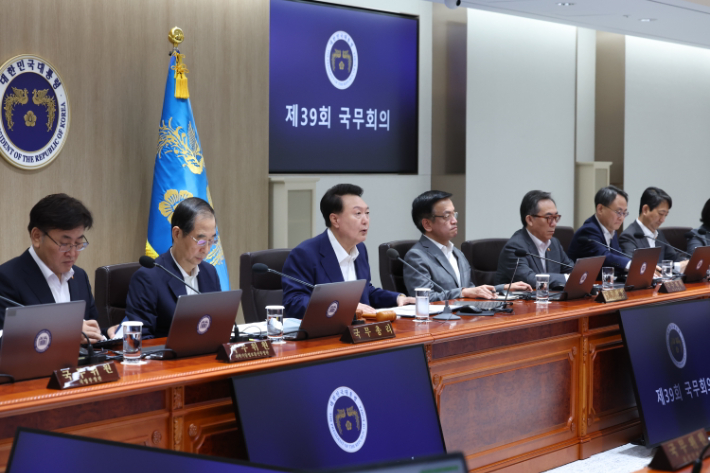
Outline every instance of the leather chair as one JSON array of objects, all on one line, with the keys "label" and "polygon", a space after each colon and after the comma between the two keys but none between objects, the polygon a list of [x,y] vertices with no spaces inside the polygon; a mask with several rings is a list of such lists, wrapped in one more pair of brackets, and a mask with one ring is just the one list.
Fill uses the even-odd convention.
[{"label": "leather chair", "polygon": [[575,232],[573,227],[563,226],[557,226],[555,230],[554,236],[559,240],[565,253],[568,253],[571,242],[573,238]]},{"label": "leather chair", "polygon": [[408,293],[403,278],[403,264],[397,260],[391,260],[387,255],[387,251],[391,248],[396,249],[399,253],[402,260],[406,254],[418,240],[399,240],[395,241],[383,243],[379,246],[379,266],[381,283],[383,289],[404,294]]},{"label": "leather chair", "polygon": [[493,285],[497,268],[498,261],[500,254],[508,239],[502,238],[494,238],[490,239],[471,240],[463,242],[461,246],[461,250],[471,266],[472,270],[471,276],[473,284],[477,285]]},{"label": "leather chair", "polygon": [[272,273],[260,274],[253,274],[252,266],[257,263],[264,263],[271,269],[282,272],[284,264],[291,250],[287,249],[272,249],[260,251],[243,253],[240,257],[240,287],[243,291],[242,302],[245,323],[253,323],[267,320],[265,306],[270,305],[282,305],[283,299],[283,291],[281,281],[281,277]]},{"label": "leather chair", "polygon": [[[659,231],[663,233],[669,244],[686,252],[687,248],[687,239],[685,238],[685,234],[693,229],[690,227],[660,227]],[[662,245],[662,243],[658,245]],[[681,254],[681,256],[685,256]]]},{"label": "leather chair", "polygon": [[125,316],[126,308],[126,301],[130,280],[134,273],[141,267],[139,263],[124,263],[119,264],[104,266],[97,268],[95,272],[95,302],[98,313],[98,322],[101,328],[106,328],[121,323]]}]

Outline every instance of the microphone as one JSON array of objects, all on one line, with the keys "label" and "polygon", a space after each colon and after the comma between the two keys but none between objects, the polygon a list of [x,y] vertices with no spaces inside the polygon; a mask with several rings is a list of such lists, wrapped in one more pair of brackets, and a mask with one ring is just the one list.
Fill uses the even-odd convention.
[{"label": "microphone", "polygon": [[634,234],[634,238],[638,239],[649,238],[653,239],[655,241],[663,244],[673,249],[690,257],[693,256],[688,253],[675,247],[664,241],[657,238],[647,236],[642,232],[638,232]]},{"label": "microphone", "polygon": [[593,242],[603,246],[610,250],[630,259],[632,259],[632,257],[625,253],[599,241],[594,239],[592,239],[586,236],[580,236],[579,239],[580,243],[584,243]]},{"label": "microphone", "polygon": [[[520,257],[518,257],[516,261],[516,265],[509,285],[508,284],[508,289],[505,296],[502,307],[495,312],[511,313],[513,312],[513,308],[505,308],[508,304],[508,296],[512,290],[512,286],[519,264]],[[517,254],[517,249],[516,252]]]},{"label": "microphone", "polygon": [[0,300],[3,300],[12,304],[19,307],[25,307],[25,306],[11,299],[1,296],[0,295]]},{"label": "microphone", "polygon": [[287,278],[313,289],[315,286],[311,284],[293,277],[277,271],[270,269],[266,264],[260,263],[255,263],[252,267],[252,271],[256,274],[261,274],[272,273]]},{"label": "microphone", "polygon": [[573,269],[573,266],[563,263],[554,260],[530,253],[522,249],[516,249],[514,253],[516,257],[521,258],[519,257],[531,256],[539,259],[548,261],[559,264],[559,265],[569,267],[567,268]]},{"label": "microphone", "polygon": [[691,473],[701,473],[703,461],[703,459],[707,451],[710,446],[710,442],[709,444],[705,445],[700,454],[693,462],[693,467]]},{"label": "microphone", "polygon": [[[386,253],[390,259],[399,261],[427,279],[435,286],[439,288],[443,292],[447,292],[444,288],[432,280],[428,275],[423,273],[419,271],[400,257],[399,252],[393,248],[389,248]],[[441,314],[438,315],[432,318],[438,320],[460,320],[460,317],[452,313],[449,303],[448,298],[445,302],[445,307]]]},{"label": "microphone", "polygon": [[156,263],[154,259],[148,256],[144,255],[139,258],[139,263],[144,267],[150,269],[154,267],[158,267],[167,273],[198,294],[202,294],[196,289],[188,284],[182,279],[160,264]]},{"label": "microphone", "polygon": [[687,240],[689,240],[695,236],[696,236],[696,234],[704,241],[707,246],[708,242],[705,236],[707,233],[707,231],[701,228],[700,228],[696,230],[692,230],[688,232],[684,235]]}]

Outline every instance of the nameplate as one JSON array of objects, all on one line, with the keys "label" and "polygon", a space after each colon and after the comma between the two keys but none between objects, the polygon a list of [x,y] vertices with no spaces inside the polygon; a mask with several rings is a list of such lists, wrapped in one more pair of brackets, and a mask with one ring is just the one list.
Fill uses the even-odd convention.
[{"label": "nameplate", "polygon": [[681,279],[672,280],[664,281],[661,286],[659,290],[660,293],[670,293],[681,292],[687,290],[684,284]]},{"label": "nameplate", "polygon": [[240,343],[233,343],[223,344],[219,349],[217,355],[217,359],[231,363],[272,357],[276,355],[270,340]]},{"label": "nameplate", "polygon": [[356,326],[348,326],[348,328],[342,336],[340,340],[342,342],[355,344],[379,340],[396,337],[390,321],[386,321],[384,322],[380,322]]},{"label": "nameplate", "polygon": [[701,429],[691,433],[664,443],[657,450],[649,466],[654,469],[665,471],[675,471],[688,465],[698,458],[703,448],[708,442],[704,429]]},{"label": "nameplate", "polygon": [[80,367],[75,369],[71,368],[66,368],[54,371],[47,386],[48,389],[56,389],[61,390],[79,387],[84,387],[99,384],[117,381],[120,379],[115,363],[111,361],[99,364]]},{"label": "nameplate", "polygon": [[601,290],[594,301],[605,303],[622,301],[627,300],[628,296],[624,288],[617,288],[613,289]]}]

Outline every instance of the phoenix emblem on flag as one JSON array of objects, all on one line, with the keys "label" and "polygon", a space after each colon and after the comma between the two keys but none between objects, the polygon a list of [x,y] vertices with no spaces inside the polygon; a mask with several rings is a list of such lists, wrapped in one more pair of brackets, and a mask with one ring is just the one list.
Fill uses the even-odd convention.
[{"label": "phoenix emblem on flag", "polygon": [[184,161],[183,167],[187,167],[193,174],[201,174],[204,169],[204,160],[199,142],[191,121],[189,121],[187,134],[182,127],[172,128],[172,116],[166,125],[163,120],[160,126],[159,131],[158,153],[161,158],[163,154],[173,153],[176,156]]}]

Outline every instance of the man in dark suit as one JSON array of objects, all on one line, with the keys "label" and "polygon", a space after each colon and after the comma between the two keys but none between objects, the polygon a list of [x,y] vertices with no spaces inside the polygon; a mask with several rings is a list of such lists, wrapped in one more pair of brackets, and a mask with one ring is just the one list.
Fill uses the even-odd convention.
[{"label": "man in dark suit", "polygon": [[[667,217],[672,206],[672,199],[665,191],[656,187],[649,187],[642,193],[638,218],[624,230],[619,239],[620,246],[625,253],[632,254],[635,249],[660,246],[662,250],[658,260],[659,266],[662,260],[671,260],[675,262],[675,269],[683,273],[688,261],[686,257],[669,246],[665,236],[657,230]],[[663,242],[659,244],[656,240]]]},{"label": "man in dark suit", "polygon": [[[702,209],[701,218],[702,225],[698,228],[693,230],[693,237],[688,240],[687,247],[687,252],[692,254],[697,247],[710,245],[710,199],[708,199]],[[702,230],[706,232],[703,236],[697,230]]]},{"label": "man in dark suit", "polygon": [[[325,232],[300,244],[292,250],[284,264],[283,273],[314,285],[319,284],[363,279],[368,280],[357,308],[358,312],[374,314],[374,308],[393,307],[415,302],[413,298],[409,298],[404,295],[374,287],[370,282],[370,270],[366,248],[364,244],[369,227],[369,208],[361,197],[363,192],[360,187],[349,184],[339,184],[328,190],[320,201],[320,208],[327,228]],[[308,287],[287,278],[282,278],[283,294],[283,303],[285,307],[285,317],[302,319],[308,305],[312,290]]]},{"label": "man in dark suit", "polygon": [[[609,246],[621,252],[617,232],[628,213],[628,194],[613,185],[599,189],[595,196],[595,214],[586,220],[574,235],[567,255],[574,260],[584,257],[605,256],[604,266],[613,267],[619,270],[627,271],[632,259],[612,251],[596,242]],[[580,242],[580,237],[585,237],[589,240],[585,243]]]},{"label": "man in dark suit", "polygon": [[[204,261],[213,245],[217,242],[216,225],[214,211],[208,203],[200,198],[193,197],[184,200],[176,207],[171,218],[172,247],[156,259],[156,263],[165,267],[201,293],[221,291],[219,278],[215,267]],[[126,315],[129,320],[143,322],[143,338],[165,338],[169,332],[178,296],[196,293],[158,267],[150,268],[141,268],[131,277],[127,299]]]},{"label": "man in dark suit", "polygon": [[513,275],[518,259],[515,255],[515,250],[523,250],[528,253],[560,262],[565,265],[529,256],[519,258],[520,262],[515,275],[515,281],[523,281],[535,287],[536,283],[536,274],[550,274],[550,288],[563,287],[566,281],[566,274],[571,273],[573,262],[565,253],[560,242],[553,236],[557,225],[561,217],[557,211],[556,205],[549,192],[534,190],[527,193],[523,198],[520,209],[520,215],[523,228],[514,233],[501,252],[495,280],[496,284],[501,284],[509,282]]},{"label": "man in dark suit", "polygon": [[[412,217],[415,224],[422,234],[421,238],[406,254],[405,261],[414,267],[416,271],[405,265],[403,275],[408,294],[414,297],[416,288],[428,288],[432,290],[429,294],[430,301],[436,301],[460,298],[479,298],[490,299],[495,297],[497,291],[506,289],[508,285],[502,284],[496,287],[486,285],[474,286],[471,279],[471,266],[461,251],[455,247],[451,241],[458,233],[457,222],[458,214],[450,198],[453,194],[435,190],[423,193],[414,200],[412,206]],[[515,282],[512,290],[530,291],[532,287],[522,282]],[[444,292],[430,282],[430,278],[443,288]]]},{"label": "man in dark suit", "polygon": [[[80,201],[65,194],[52,194],[42,199],[31,209],[28,229],[31,240],[31,247],[20,256],[0,265],[0,295],[24,305],[35,305],[84,300],[86,304],[82,331],[95,343],[103,338],[97,322],[97,313],[88,277],[84,270],[74,265],[81,251],[89,245],[84,235],[85,231],[91,228],[93,221],[91,213]],[[13,305],[0,299],[0,330],[4,325],[5,310]],[[85,340],[83,335],[77,334],[84,344]]]}]

